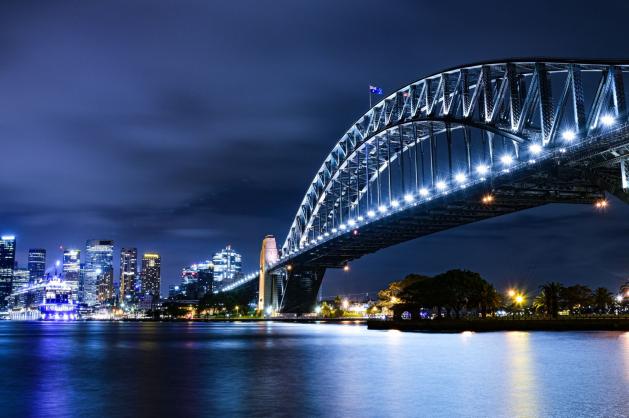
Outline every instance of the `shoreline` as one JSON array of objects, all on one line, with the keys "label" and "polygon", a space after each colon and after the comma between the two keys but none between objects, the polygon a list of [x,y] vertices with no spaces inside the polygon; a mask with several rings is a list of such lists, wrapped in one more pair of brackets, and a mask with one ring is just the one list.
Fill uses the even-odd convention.
[{"label": "shoreline", "polygon": [[394,330],[416,332],[454,333],[467,331],[480,332],[509,331],[629,331],[629,318],[572,318],[570,319],[487,319],[463,320],[450,319],[434,320],[417,320],[413,321],[397,320],[367,320],[367,327],[371,330]]}]

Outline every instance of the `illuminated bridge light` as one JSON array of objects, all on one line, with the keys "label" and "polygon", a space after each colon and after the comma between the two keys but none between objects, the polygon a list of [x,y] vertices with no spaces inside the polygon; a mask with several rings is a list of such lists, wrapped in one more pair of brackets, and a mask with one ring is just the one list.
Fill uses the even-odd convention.
[{"label": "illuminated bridge light", "polygon": [[362,216],[358,216],[357,221],[361,222],[364,221],[364,217]]},{"label": "illuminated bridge light", "polygon": [[404,197],[404,201],[408,203],[409,203],[413,202],[414,198],[411,194],[406,194]]},{"label": "illuminated bridge light", "polygon": [[436,184],[437,189],[441,190],[445,190],[447,188],[447,184],[443,181],[438,181]]},{"label": "illuminated bridge light", "polygon": [[422,188],[419,190],[419,194],[424,197],[428,196],[429,194],[429,190],[426,188]]},{"label": "illuminated bridge light", "polygon": [[529,151],[534,155],[539,155],[542,151],[543,149],[541,145],[536,143],[535,143],[531,145],[530,144]]},{"label": "illuminated bridge light", "polygon": [[341,230],[344,230],[348,227],[344,224],[341,224],[340,227]]},{"label": "illuminated bridge light", "polygon": [[455,176],[455,178],[456,182],[460,184],[464,183],[467,179],[466,175],[463,173],[457,173]]},{"label": "illuminated bridge light", "polygon": [[391,203],[391,205],[394,209],[395,208],[399,206],[399,202],[397,200],[393,200]]},{"label": "illuminated bridge light", "polygon": [[562,133],[562,137],[564,140],[569,142],[574,140],[576,138],[576,134],[573,130],[569,129],[567,129]]},{"label": "illuminated bridge light", "polygon": [[349,227],[350,226],[354,226],[356,223],[356,221],[352,219],[351,218],[348,222]]},{"label": "illuminated bridge light", "polygon": [[500,159],[503,164],[509,166],[507,165],[511,165],[513,162],[513,158],[511,155],[507,154],[504,154]]},{"label": "illuminated bridge light", "polygon": [[367,213],[367,215],[370,219],[371,218],[375,217],[375,212],[373,210],[369,210]]},{"label": "illuminated bridge light", "polygon": [[481,164],[476,167],[476,171],[479,175],[483,176],[487,174],[489,172],[489,168],[488,166],[484,164]]},{"label": "illuminated bridge light", "polygon": [[326,237],[328,237],[330,235],[329,232],[325,232],[324,235]]},{"label": "illuminated bridge light", "polygon": [[321,241],[322,239],[323,241],[323,236],[319,235],[317,238],[317,240]]},{"label": "illuminated bridge light", "polygon": [[614,124],[615,122],[615,117],[609,114],[606,114],[601,117],[601,121],[603,125],[608,126],[610,126]]},{"label": "illuminated bridge light", "polygon": [[333,228],[332,231],[332,233],[337,233],[338,231],[338,229],[337,228]]},{"label": "illuminated bridge light", "polygon": [[382,205],[378,207],[378,211],[382,213],[385,213],[387,210],[386,206]]}]

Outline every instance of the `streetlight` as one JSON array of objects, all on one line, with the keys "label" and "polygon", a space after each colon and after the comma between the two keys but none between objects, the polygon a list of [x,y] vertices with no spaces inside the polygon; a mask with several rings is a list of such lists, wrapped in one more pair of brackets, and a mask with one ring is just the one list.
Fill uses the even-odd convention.
[{"label": "streetlight", "polygon": [[349,272],[350,269],[349,264],[345,264],[343,267],[343,271],[345,272]]}]

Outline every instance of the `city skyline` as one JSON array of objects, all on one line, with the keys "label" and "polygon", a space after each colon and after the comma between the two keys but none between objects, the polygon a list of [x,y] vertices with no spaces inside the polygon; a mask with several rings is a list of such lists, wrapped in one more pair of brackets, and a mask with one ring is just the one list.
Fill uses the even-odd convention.
[{"label": "city skyline", "polygon": [[[0,84],[5,98],[3,131],[8,155],[29,155],[33,146],[50,157],[51,163],[34,164],[24,175],[20,159],[3,163],[6,181],[0,188],[10,205],[0,211],[0,230],[19,236],[19,248],[44,247],[52,254],[61,242],[69,248],[78,248],[92,236],[163,254],[165,285],[176,283],[180,269],[230,243],[244,255],[243,272],[255,271],[262,240],[266,234],[274,234],[281,245],[309,181],[334,143],[368,107],[368,85],[377,85],[387,93],[416,79],[454,65],[510,56],[626,57],[629,53],[622,42],[627,5],[617,1],[606,6],[606,19],[592,19],[576,12],[565,19],[552,18],[565,12],[561,4],[534,3],[524,15],[538,21],[534,34],[524,27],[509,27],[509,9],[499,2],[486,5],[488,19],[498,22],[498,29],[481,28],[469,34],[472,43],[486,47],[470,50],[451,35],[432,36],[428,51],[421,53],[411,44],[395,47],[379,32],[392,33],[403,27],[402,40],[423,39],[426,33],[440,33],[438,19],[427,19],[427,27],[416,24],[415,15],[438,16],[449,11],[442,5],[394,5],[383,10],[378,2],[366,1],[358,11],[343,7],[332,10],[312,3],[297,11],[290,3],[263,22],[256,17],[265,11],[255,2],[243,8],[232,6],[191,6],[180,10],[185,27],[173,22],[166,8],[154,7],[149,17],[139,7],[60,3],[55,10],[41,9],[36,15],[28,2],[7,7],[1,31],[6,39],[12,39]],[[504,288],[516,281],[533,287],[552,279],[615,287],[629,276],[626,225],[629,209],[612,197],[605,214],[590,207],[551,205],[448,231],[390,248],[354,262],[350,272],[329,271],[323,286],[323,294],[370,291],[412,272],[433,274],[448,267],[473,268]],[[476,9],[463,3],[451,16],[453,25],[462,25]],[[590,34],[612,26],[619,28],[619,36],[593,43]],[[372,16],[380,16],[373,28],[344,25],[348,21],[369,21]],[[526,247],[535,249],[507,263],[494,263]],[[224,24],[237,15],[247,24],[237,28]],[[495,37],[496,30],[507,30],[516,41]],[[297,23],[305,16],[313,17],[307,32]],[[364,63],[364,45],[371,45],[370,61]],[[133,24],[118,21],[121,13],[132,17]],[[244,79],[254,87],[240,94]],[[162,27],[168,27],[180,34],[173,39]],[[404,62],[393,66],[405,46]],[[528,16],[536,9],[547,10],[542,16]],[[197,16],[212,16],[213,26]],[[27,260],[20,248],[20,264]],[[212,42],[228,38],[231,43]]]}]

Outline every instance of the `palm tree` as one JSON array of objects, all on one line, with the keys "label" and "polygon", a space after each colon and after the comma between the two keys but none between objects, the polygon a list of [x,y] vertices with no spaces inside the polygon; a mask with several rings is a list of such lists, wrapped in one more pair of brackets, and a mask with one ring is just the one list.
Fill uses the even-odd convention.
[{"label": "palm tree", "polygon": [[593,293],[593,299],[597,312],[602,313],[606,311],[613,303],[613,296],[611,292],[607,289],[603,287],[598,287]]},{"label": "palm tree", "polygon": [[563,285],[557,282],[550,282],[540,287],[541,291],[540,296],[543,294],[542,298],[539,302],[543,308],[544,312],[548,315],[554,318],[558,317],[560,294],[563,288]]}]

